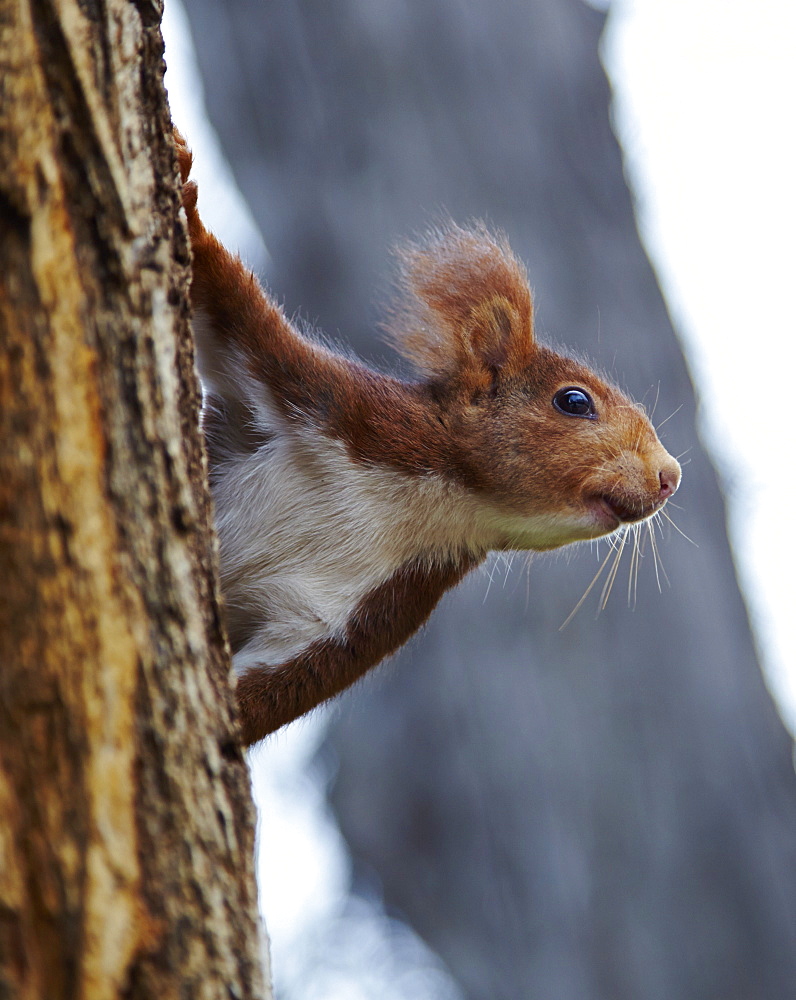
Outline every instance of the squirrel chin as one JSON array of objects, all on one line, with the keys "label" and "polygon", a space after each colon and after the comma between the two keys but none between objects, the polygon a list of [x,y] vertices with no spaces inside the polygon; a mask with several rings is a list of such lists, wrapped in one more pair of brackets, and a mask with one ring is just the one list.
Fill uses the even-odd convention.
[{"label": "squirrel chin", "polygon": [[588,499],[587,506],[591,517],[599,525],[609,532],[623,526],[638,523],[652,516],[664,506],[666,501],[644,505],[635,504],[623,499],[604,494]]},{"label": "squirrel chin", "polygon": [[625,520],[606,496],[598,496],[587,500],[587,507],[589,518],[600,530],[600,534],[609,533],[621,527]]}]

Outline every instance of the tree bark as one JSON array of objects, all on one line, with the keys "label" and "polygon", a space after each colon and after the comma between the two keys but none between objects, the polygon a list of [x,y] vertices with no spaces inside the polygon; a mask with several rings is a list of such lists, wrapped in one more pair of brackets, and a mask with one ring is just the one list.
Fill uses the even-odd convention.
[{"label": "tree bark", "polygon": [[228,680],[229,662],[220,609],[187,309],[188,245],[179,212],[176,172],[164,83],[158,0],[0,0],[0,575],[0,998],[251,998],[264,996],[253,863],[253,813]]}]

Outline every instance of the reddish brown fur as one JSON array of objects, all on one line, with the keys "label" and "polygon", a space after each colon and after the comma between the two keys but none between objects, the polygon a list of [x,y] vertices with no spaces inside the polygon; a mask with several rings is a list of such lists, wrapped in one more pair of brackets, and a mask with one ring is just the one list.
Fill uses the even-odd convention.
[{"label": "reddish brown fur", "polygon": [[465,383],[470,391],[488,390],[493,380],[520,375],[533,360],[534,344],[532,299],[525,270],[511,252],[505,237],[492,235],[481,224],[468,231],[451,223],[422,242],[405,245],[398,253],[405,294],[400,308],[395,311],[390,330],[393,345],[432,380],[452,379]]}]

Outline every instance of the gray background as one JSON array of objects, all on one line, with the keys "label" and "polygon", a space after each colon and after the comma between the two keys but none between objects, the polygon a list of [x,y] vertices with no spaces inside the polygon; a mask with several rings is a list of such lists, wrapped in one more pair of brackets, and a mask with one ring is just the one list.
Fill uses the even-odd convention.
[{"label": "gray background", "polygon": [[377,341],[378,301],[388,293],[389,245],[447,212],[459,221],[479,216],[505,229],[535,284],[539,332],[586,354],[663,418],[681,407],[662,429],[663,441],[675,455],[690,448],[675,519],[699,548],[672,532],[661,545],[671,585],[658,594],[649,554],[642,564],[635,611],[626,606],[628,560],[606,610],[595,620],[596,595],[562,633],[558,631],[598,566],[588,549],[498,570],[491,585],[477,574],[444,601],[425,633],[343,699],[324,759],[336,772],[333,806],[357,860],[362,892],[377,892],[437,950],[471,1000],[759,1000],[788,1000],[796,995],[796,785],[789,742],[764,688],[729,553],[722,496],[696,433],[693,390],[653,273],[640,244],[609,112],[610,92],[597,55],[603,16],[577,0],[473,0],[286,2],[187,0],[211,117],[268,244],[272,262],[267,280],[286,305],[381,363],[390,353]]}]

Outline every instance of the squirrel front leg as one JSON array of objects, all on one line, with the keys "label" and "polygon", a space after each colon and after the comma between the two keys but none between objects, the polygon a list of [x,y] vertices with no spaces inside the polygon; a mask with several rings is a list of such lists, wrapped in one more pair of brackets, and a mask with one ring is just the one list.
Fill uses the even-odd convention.
[{"label": "squirrel front leg", "polygon": [[379,662],[396,651],[425,623],[444,592],[457,584],[478,562],[477,558],[465,555],[439,564],[430,564],[420,561],[402,567],[384,583],[368,594],[351,616],[343,639],[326,639],[314,644],[293,659],[279,665],[248,668],[238,679],[236,690],[244,745],[249,746],[343,691]]},{"label": "squirrel front leg", "polygon": [[295,416],[302,406],[311,413],[315,404],[301,384],[330,385],[345,375],[343,360],[304,338],[291,326],[278,304],[266,294],[255,275],[203,225],[197,209],[198,185],[189,179],[193,156],[181,136],[174,131],[182,183],[182,199],[187,218],[192,254],[191,298],[201,375],[211,391],[225,398],[238,399],[249,378],[268,386],[276,406],[282,408],[288,417]]}]

